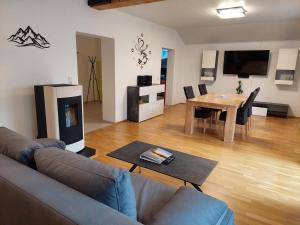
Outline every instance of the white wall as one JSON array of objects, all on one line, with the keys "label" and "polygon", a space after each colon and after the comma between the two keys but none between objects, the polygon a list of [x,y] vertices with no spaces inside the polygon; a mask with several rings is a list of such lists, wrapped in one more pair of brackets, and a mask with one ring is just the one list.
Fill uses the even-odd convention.
[{"label": "white wall", "polygon": [[[159,83],[160,77],[161,49],[164,47],[176,50],[173,84],[180,84],[183,67],[184,45],[179,36],[175,31],[120,12],[116,10],[98,11],[87,6],[86,0],[53,0],[49,1],[41,0],[28,0],[24,1],[14,0],[1,0],[0,5],[0,101],[1,108],[0,113],[0,125],[6,126],[28,136],[36,136],[35,111],[33,93],[33,85],[37,84],[78,82],[76,48],[76,32],[79,32],[113,38],[115,42],[115,84],[107,88],[115,94],[114,99],[111,103],[111,117],[115,122],[126,119],[126,109],[127,105],[126,94],[126,86],[136,84],[136,75],[141,74],[152,74],[154,83]],[[43,50],[31,47],[19,48],[6,40],[9,36],[13,34],[21,27],[25,29],[28,25],[46,37],[51,44],[51,48]],[[144,33],[146,42],[150,44],[151,55],[149,64],[141,71],[132,59],[131,50],[139,33]],[[172,99],[172,104],[180,101],[174,88]]]},{"label": "white wall", "polygon": [[102,46],[101,50],[102,60],[102,81],[103,85],[102,87],[103,91],[103,95],[102,110],[103,120],[108,121],[116,121],[116,112],[115,114],[116,108],[116,77],[115,70],[116,72],[115,65],[116,67],[115,56],[115,43],[114,39],[108,38],[102,38],[101,40]]},{"label": "white wall", "polygon": [[[247,95],[257,87],[261,87],[261,91],[256,100],[263,101],[290,104],[290,115],[300,117],[300,106],[299,102],[300,92],[300,57],[298,57],[298,61],[296,71],[294,86],[289,86],[275,85],[275,74],[279,49],[282,48],[300,48],[300,41],[275,41],[273,42],[254,42],[217,44],[197,45],[188,45],[186,49],[186,58],[188,59],[186,62],[186,78],[182,85],[193,85],[196,93],[199,94],[197,85],[200,81],[200,77],[202,52],[204,50],[219,50],[219,56],[217,76],[217,80],[212,83],[207,83],[209,91],[220,92],[234,92],[239,80],[237,76],[223,75],[223,70],[224,50],[258,50],[262,49],[271,50],[271,57],[269,67],[268,75],[263,77],[255,76],[251,76],[250,79],[242,79],[244,92]],[[185,97],[182,94],[181,98],[183,102]]]}]

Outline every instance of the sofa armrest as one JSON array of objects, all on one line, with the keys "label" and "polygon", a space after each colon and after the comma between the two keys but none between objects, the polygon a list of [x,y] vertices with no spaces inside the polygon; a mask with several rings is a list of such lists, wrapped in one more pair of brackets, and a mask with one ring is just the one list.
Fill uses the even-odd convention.
[{"label": "sofa armrest", "polygon": [[42,148],[43,146],[36,142],[31,139],[28,138],[9,129],[4,127],[0,127],[0,153],[9,157],[12,159],[16,160],[25,165],[35,168],[35,164],[34,159],[33,160],[35,150]]},{"label": "sofa armrest", "polygon": [[175,194],[172,198],[154,217],[152,221],[149,225],[234,225],[233,213],[232,212],[225,203],[221,201],[207,195],[201,193],[191,188],[181,187]]},{"label": "sofa armrest", "polygon": [[39,139],[35,139],[34,141],[38,143],[44,147],[45,148],[54,147],[65,150],[66,146],[65,142],[64,142],[60,140],[49,138],[41,138]]}]

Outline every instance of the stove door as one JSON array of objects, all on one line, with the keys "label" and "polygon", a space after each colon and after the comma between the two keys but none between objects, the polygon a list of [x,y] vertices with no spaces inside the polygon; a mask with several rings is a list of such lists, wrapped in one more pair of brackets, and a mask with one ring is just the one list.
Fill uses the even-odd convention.
[{"label": "stove door", "polygon": [[75,97],[63,98],[59,98],[57,99],[58,109],[59,125],[60,139],[66,143],[67,145],[75,143],[79,141],[83,140],[83,129],[82,106],[82,98],[81,96],[77,96]]}]

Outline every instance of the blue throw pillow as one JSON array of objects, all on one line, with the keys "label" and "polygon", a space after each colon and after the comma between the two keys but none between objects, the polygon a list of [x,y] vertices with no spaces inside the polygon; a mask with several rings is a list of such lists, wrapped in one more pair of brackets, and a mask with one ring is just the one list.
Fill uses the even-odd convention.
[{"label": "blue throw pillow", "polygon": [[136,201],[134,189],[131,181],[131,177],[129,172],[121,169],[106,165],[102,163],[87,158],[68,151],[64,151],[54,148],[46,148],[35,152],[34,156],[38,171],[94,199],[122,213],[135,220],[137,219]]}]

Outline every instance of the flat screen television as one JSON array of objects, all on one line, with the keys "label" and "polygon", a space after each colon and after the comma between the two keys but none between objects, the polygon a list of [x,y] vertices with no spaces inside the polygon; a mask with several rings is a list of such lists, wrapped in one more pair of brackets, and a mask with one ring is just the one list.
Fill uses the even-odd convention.
[{"label": "flat screen television", "polygon": [[236,74],[240,77],[248,77],[251,75],[259,75],[263,76],[267,75],[268,71],[268,68],[270,52],[269,50],[252,50],[250,51],[225,51],[224,56],[224,62],[223,73],[226,74]]}]

